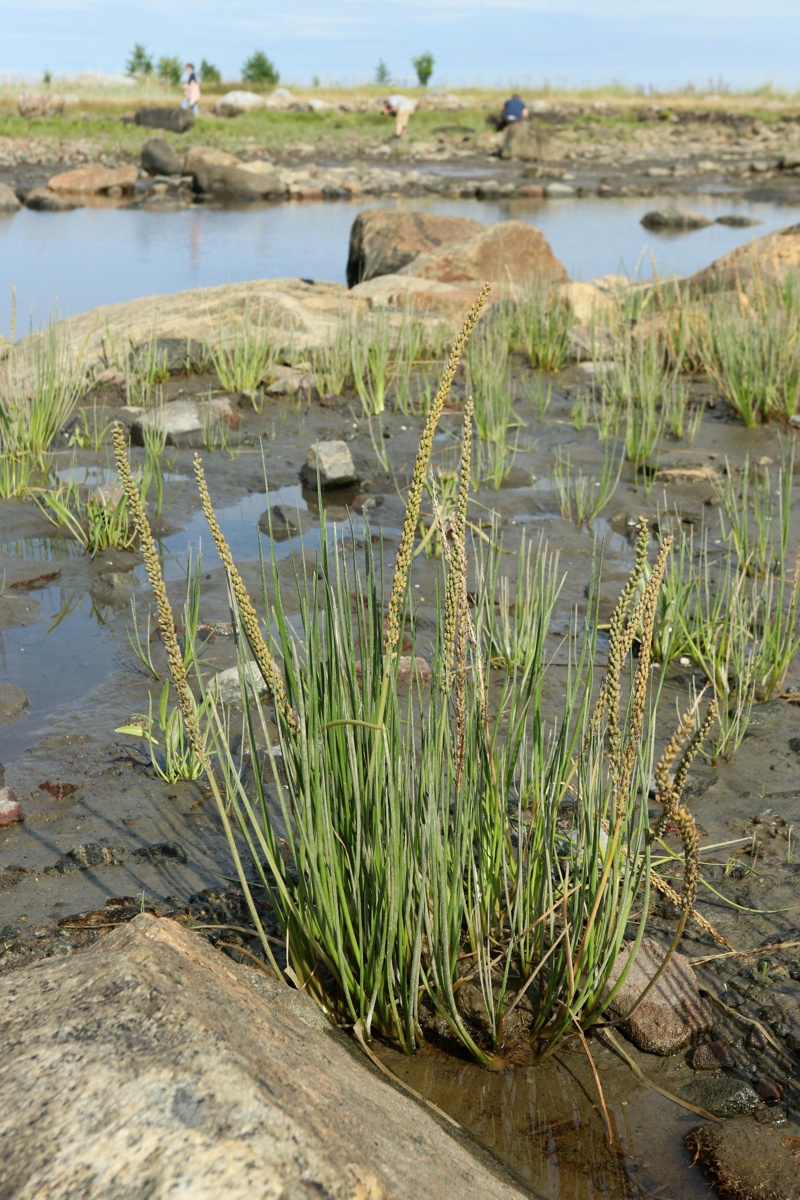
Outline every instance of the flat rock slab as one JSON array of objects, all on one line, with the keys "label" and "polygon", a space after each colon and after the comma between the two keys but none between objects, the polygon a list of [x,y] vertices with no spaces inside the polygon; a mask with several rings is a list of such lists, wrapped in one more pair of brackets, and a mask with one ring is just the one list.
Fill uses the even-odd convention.
[{"label": "flat rock slab", "polygon": [[[674,953],[662,975],[640,1005],[633,1012],[634,1006],[662,963],[665,951],[653,938],[645,937],[626,977],[610,1008],[615,1017],[622,1018],[632,1011],[630,1019],[621,1021],[621,1029],[640,1050],[660,1055],[669,1055],[704,1037],[713,1026],[713,1013],[708,1003],[701,997],[688,959],[679,953]],[[628,945],[620,953],[610,976],[609,985],[616,983],[628,961],[632,947]]]},{"label": "flat rock slab", "polygon": [[717,1195],[726,1200],[800,1200],[800,1165],[792,1151],[794,1143],[787,1138],[788,1129],[784,1131],[746,1119],[740,1119],[700,1126],[686,1136],[687,1147],[694,1153],[695,1162],[711,1182]]},{"label": "flat rock slab", "polygon": [[0,1195],[22,1200],[117,1200],[189,1197],[193,1200],[386,1200],[416,1196],[473,1196],[491,1200],[525,1195],[445,1131],[429,1112],[367,1068],[341,1036],[334,1033],[311,1000],[259,974],[252,987],[229,959],[175,923],[143,914],[108,934],[84,953],[11,972],[0,979],[0,1035],[4,1049],[0,1091]]}]

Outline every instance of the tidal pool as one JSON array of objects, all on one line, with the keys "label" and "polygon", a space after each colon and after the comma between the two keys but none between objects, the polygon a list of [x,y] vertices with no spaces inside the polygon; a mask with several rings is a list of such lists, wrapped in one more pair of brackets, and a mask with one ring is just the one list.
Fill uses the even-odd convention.
[{"label": "tidal pool", "polygon": [[165,212],[132,208],[84,208],[65,213],[38,213],[26,209],[0,220],[0,336],[11,331],[14,288],[18,335],[45,322],[51,313],[67,316],[98,306],[141,297],[258,278],[299,277],[345,282],[349,230],[356,215],[366,207],[392,207],[471,217],[489,223],[505,219],[521,220],[539,227],[572,277],[580,280],[617,272],[649,278],[655,265],[659,273],[690,274],[736,246],[794,222],[796,209],[775,203],[751,202],[722,195],[680,197],[676,203],[713,217],[732,212],[758,220],[760,225],[742,229],[716,225],[683,234],[647,232],[639,223],[643,213],[673,201],[669,197],[543,200],[480,201],[419,197],[365,202],[259,205],[235,208],[193,207]]}]

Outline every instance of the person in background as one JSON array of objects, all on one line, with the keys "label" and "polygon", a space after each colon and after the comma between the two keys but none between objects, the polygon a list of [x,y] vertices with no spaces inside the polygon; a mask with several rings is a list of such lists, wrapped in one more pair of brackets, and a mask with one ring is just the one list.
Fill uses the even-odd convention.
[{"label": "person in background", "polygon": [[383,104],[383,113],[395,117],[395,135],[401,139],[405,134],[409,119],[416,107],[415,102],[406,96],[397,94],[388,97]]},{"label": "person in background", "polygon": [[192,113],[197,117],[199,111],[200,87],[192,63],[187,63],[184,68],[188,73],[187,79],[184,85],[184,99],[181,106],[184,109],[191,109]]},{"label": "person in background", "polygon": [[499,131],[528,118],[529,112],[526,104],[519,95],[515,94],[506,100],[500,114],[490,114],[486,120]]}]

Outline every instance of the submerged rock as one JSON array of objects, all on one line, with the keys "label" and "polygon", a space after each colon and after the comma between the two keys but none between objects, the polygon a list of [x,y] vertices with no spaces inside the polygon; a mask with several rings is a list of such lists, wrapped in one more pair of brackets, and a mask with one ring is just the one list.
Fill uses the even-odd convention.
[{"label": "submerged rock", "polygon": [[662,208],[648,212],[641,219],[640,224],[650,230],[662,230],[687,231],[707,227],[713,223],[710,219],[701,214],[671,205],[667,205]]},{"label": "submerged rock", "polygon": [[726,1074],[719,1073],[712,1075],[698,1075],[680,1091],[683,1098],[717,1116],[724,1117],[744,1116],[759,1107],[760,1101],[758,1094],[749,1083]]},{"label": "submerged rock", "polygon": [[0,723],[13,720],[19,716],[29,704],[28,697],[22,688],[14,683],[2,682],[0,686]]},{"label": "submerged rock", "polygon": [[693,1152],[695,1163],[711,1182],[717,1195],[724,1200],[800,1200],[800,1172],[797,1159],[792,1153],[792,1143],[776,1128],[760,1125],[746,1118],[701,1126],[686,1135],[687,1147]]},{"label": "submerged rock", "polygon": [[[708,1002],[701,997],[688,959],[678,952],[674,953],[663,973],[638,1007],[633,1007],[663,962],[665,949],[651,937],[645,937],[623,983],[609,1008],[616,1018],[621,1018],[621,1030],[640,1050],[664,1056],[677,1052],[709,1032],[713,1023],[713,1014]],[[627,965],[632,946],[627,944],[619,955],[609,978],[609,986],[613,986]],[[631,1012],[630,1019],[624,1019]]]},{"label": "submerged rock", "polygon": [[0,1083],[0,1196],[101,1200],[125,1196],[165,1200],[181,1195],[197,1200],[303,1200],[394,1200],[414,1196],[474,1196],[486,1200],[513,1200],[524,1195],[491,1160],[477,1158],[465,1142],[447,1132],[431,1113],[372,1070],[308,997],[260,973],[247,971],[179,925],[144,914],[104,935],[88,951],[22,968],[0,978],[0,1035],[5,1052]]}]

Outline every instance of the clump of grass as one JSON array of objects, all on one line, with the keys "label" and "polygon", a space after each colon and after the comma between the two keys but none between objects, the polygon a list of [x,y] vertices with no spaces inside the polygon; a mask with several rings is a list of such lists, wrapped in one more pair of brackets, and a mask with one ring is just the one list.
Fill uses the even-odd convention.
[{"label": "clump of grass", "polygon": [[[543,710],[546,632],[558,585],[553,562],[529,549],[518,557],[517,592],[527,606],[524,637],[502,624],[511,594],[490,560],[483,571],[477,599],[468,590],[467,518],[472,456],[472,405],[466,408],[455,492],[447,511],[435,506],[441,550],[430,693],[400,679],[402,636],[409,634],[414,652],[420,635],[411,603],[410,575],[434,435],[464,347],[483,306],[483,292],[456,341],[421,434],[387,601],[368,528],[360,539],[324,528],[315,561],[297,561],[292,597],[286,604],[274,560],[270,603],[259,619],[216,521],[199,459],[195,467],[205,513],[228,577],[243,688],[253,657],[264,679],[275,717],[256,700],[245,711],[243,748],[235,749],[212,691],[203,696],[220,782],[211,783],[224,822],[230,812],[251,865],[239,875],[253,912],[251,878],[262,888],[284,931],[289,976],[338,1020],[353,1025],[367,1040],[378,1033],[411,1052],[423,1041],[426,1021],[436,1018],[486,1067],[501,1066],[505,1016],[526,997],[532,1002],[531,1034],[545,1053],[569,1031],[595,1022],[614,996],[607,983],[635,905],[647,908],[651,875],[648,794],[654,771],[650,678],[653,618],[667,554],[665,542],[640,593],[649,547],[647,528],[640,529],[635,569],[611,620],[608,669],[595,707],[591,703],[597,622],[596,592],[590,602],[583,636],[567,639],[571,659],[562,700],[550,716]],[[465,1017],[458,992],[469,979],[478,983],[485,1011],[479,1020]],[[242,752],[254,763],[265,744],[269,763],[266,773],[241,770]],[[492,649],[504,646],[501,679],[493,680]],[[687,913],[692,903],[693,859],[686,869]],[[278,970],[269,940],[260,930],[266,957]],[[670,799],[678,803],[682,780],[678,771]],[[635,668],[630,662],[634,637],[640,650]],[[170,652],[172,670],[184,668]]]},{"label": "clump of grass", "polygon": [[75,480],[56,489],[49,489],[39,498],[39,507],[53,523],[64,529],[79,542],[86,552],[93,556],[107,549],[127,550],[132,548],[136,540],[136,532],[129,513],[126,496],[119,486],[111,487],[107,485],[94,489],[85,497]]},{"label": "clump of grass", "polygon": [[[261,308],[256,315],[247,307],[241,320],[237,320],[231,330],[221,330],[217,343],[208,347],[208,358],[224,390],[231,393],[248,391],[257,397],[260,386],[268,380],[278,361],[279,346],[265,329],[265,313]],[[255,403],[256,411],[261,411],[257,399]]]},{"label": "clump of grass", "polygon": [[605,441],[603,461],[599,478],[574,469],[569,455],[557,451],[553,478],[555,483],[560,513],[564,519],[573,521],[580,527],[589,526],[611,500],[619,483],[624,459],[623,455],[617,455],[616,450],[610,442]]},{"label": "clump of grass", "polygon": [[557,288],[546,280],[537,280],[516,304],[515,317],[514,343],[526,356],[532,368],[552,372],[560,370],[566,362],[570,330],[574,320],[571,307],[567,300],[558,294]]}]

